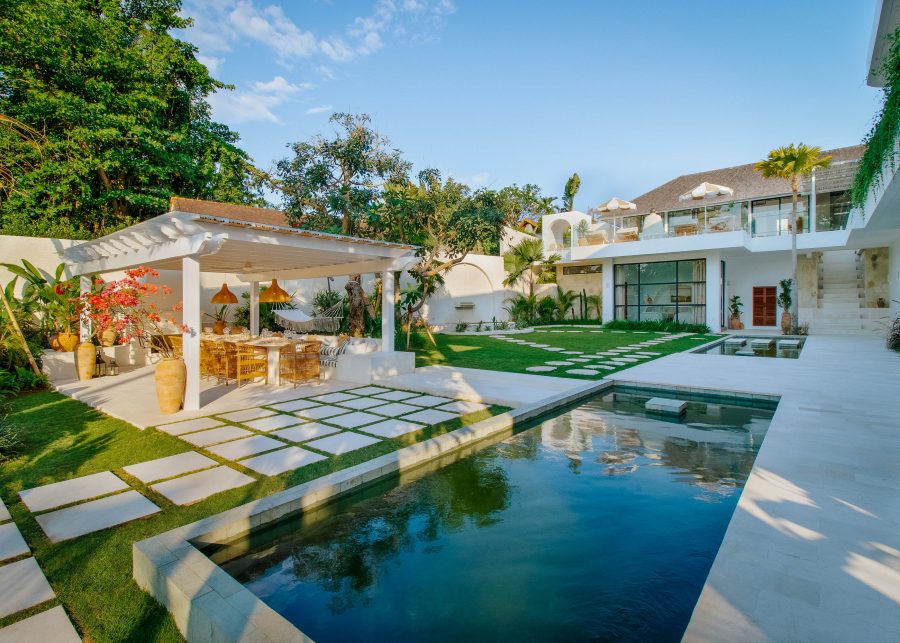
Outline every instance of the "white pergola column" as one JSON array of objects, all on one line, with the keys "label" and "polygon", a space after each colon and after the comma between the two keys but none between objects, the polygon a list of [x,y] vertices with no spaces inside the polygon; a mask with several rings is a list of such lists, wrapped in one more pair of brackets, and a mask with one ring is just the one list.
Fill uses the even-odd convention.
[{"label": "white pergola column", "polygon": [[381,313],[382,331],[381,352],[394,352],[395,316],[395,296],[394,271],[384,271],[382,274],[382,308]]},{"label": "white pergola column", "polygon": [[614,299],[614,265],[612,260],[606,260],[602,262],[602,271],[601,275],[602,287],[601,295],[602,301],[601,311],[602,315],[602,320],[604,323],[615,320]]},{"label": "white pergola column", "polygon": [[251,281],[250,286],[250,335],[255,337],[259,335],[259,281]]},{"label": "white pergola column", "polygon": [[201,322],[200,311],[200,267],[199,260],[194,257],[183,257],[182,262],[182,293],[183,301],[182,322],[187,328],[187,332],[183,332],[183,357],[186,368],[186,383],[183,409],[190,411],[200,409],[200,326]]},{"label": "white pergola column", "polygon": [[[90,322],[86,314],[82,314],[79,321],[79,334],[81,343],[89,341],[91,334]],[[90,275],[82,275],[79,277],[80,293],[84,295],[91,292],[91,279]]]}]

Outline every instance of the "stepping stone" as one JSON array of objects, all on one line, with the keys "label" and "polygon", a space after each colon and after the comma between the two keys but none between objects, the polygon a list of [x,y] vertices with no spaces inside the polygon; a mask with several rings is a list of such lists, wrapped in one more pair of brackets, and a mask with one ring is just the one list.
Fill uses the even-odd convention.
[{"label": "stepping stone", "polygon": [[593,368],[597,368],[607,370],[616,370],[617,367],[615,366],[610,365],[606,364],[595,364],[591,367]]},{"label": "stepping stone", "polygon": [[268,405],[272,408],[284,412],[292,413],[293,412],[314,407],[319,406],[317,403],[311,402],[305,399],[300,399],[278,404]]},{"label": "stepping stone", "polygon": [[537,344],[532,344],[533,347],[540,348],[546,348],[550,346],[548,344],[544,344],[536,343]]},{"label": "stepping stone", "polygon": [[30,489],[19,492],[19,496],[30,511],[35,512],[43,511],[64,505],[101,496],[129,488],[127,484],[112,473],[107,471]]},{"label": "stepping stone", "polygon": [[555,366],[571,366],[575,363],[571,361],[555,360],[551,361],[545,362],[546,365]]},{"label": "stepping stone", "polygon": [[272,432],[271,435],[276,436],[282,439],[294,442],[301,442],[328,435],[339,432],[339,428],[315,422],[310,422],[301,425]]},{"label": "stepping stone", "polygon": [[28,554],[30,551],[19,531],[14,523],[7,523],[0,526],[0,561],[9,559]]},{"label": "stepping stone", "polygon": [[402,419],[430,424],[434,424],[447,421],[458,417],[458,414],[432,409],[427,409],[406,416]]},{"label": "stepping stone", "polygon": [[125,471],[144,483],[149,483],[218,465],[216,461],[194,451],[183,453],[124,467]]},{"label": "stepping stone", "polygon": [[687,404],[686,401],[657,397],[649,399],[645,404],[645,410],[658,413],[669,415],[679,416],[685,412]]},{"label": "stepping stone", "polygon": [[352,400],[341,402],[340,405],[346,407],[358,410],[367,409],[374,406],[381,405],[386,401],[384,400],[367,397],[359,397]]},{"label": "stepping stone", "polygon": [[230,460],[235,460],[279,448],[285,446],[283,442],[263,435],[255,435],[250,437],[229,442],[207,448],[208,450],[222,458]]},{"label": "stepping stone", "polygon": [[81,640],[61,605],[14,623],[0,630],[0,643],[81,643]]},{"label": "stepping stone", "polygon": [[185,433],[213,428],[223,426],[223,422],[211,417],[203,417],[190,420],[174,423],[158,426],[155,428],[170,435],[179,436]]},{"label": "stepping stone", "polygon": [[358,395],[368,396],[388,392],[390,391],[390,389],[374,386],[368,386],[362,388],[354,389],[348,392]]},{"label": "stepping stone", "polygon": [[398,401],[403,400],[420,395],[419,393],[414,393],[403,391],[389,391],[391,392],[376,395],[375,397],[385,400],[392,401]]},{"label": "stepping stone", "polygon": [[[0,618],[4,617],[53,599],[55,595],[33,556],[19,561],[0,567]],[[46,642],[55,641],[51,636]]]},{"label": "stepping stone", "polygon": [[430,395],[423,395],[421,396],[405,400],[405,403],[412,404],[422,407],[432,407],[448,403],[454,400],[451,398]]},{"label": "stepping stone", "polygon": [[255,482],[253,478],[223,465],[212,469],[192,474],[153,485],[151,488],[165,497],[175,504],[184,505],[194,503],[220,492],[237,488]]},{"label": "stepping stone", "polygon": [[751,342],[751,346],[754,348],[771,348],[774,344],[774,340],[766,338],[767,339],[753,339]]},{"label": "stepping stone", "polygon": [[0,501],[0,523],[10,520],[12,519],[1,498]]},{"label": "stepping stone", "polygon": [[343,432],[336,435],[330,436],[306,443],[307,446],[336,455],[338,455],[359,449],[380,442],[378,439],[350,432]]},{"label": "stepping stone", "polygon": [[242,428],[230,426],[223,426],[223,427],[186,435],[178,436],[183,440],[197,446],[203,447],[223,442],[234,439],[250,436],[254,434]]},{"label": "stepping stone", "polygon": [[530,367],[526,367],[525,371],[534,372],[548,372],[556,370],[556,366],[532,366]]},{"label": "stepping stone", "polygon": [[579,363],[584,363],[592,361],[592,359],[590,358],[584,358],[572,357],[574,358],[569,358],[569,361]]},{"label": "stepping stone", "polygon": [[284,449],[261,455],[256,456],[240,461],[241,465],[264,475],[271,476],[294,470],[319,461],[328,459],[324,456],[295,446],[291,446]]},{"label": "stepping stone", "polygon": [[755,357],[756,355],[753,350],[739,350],[734,353],[734,355],[739,356],[750,356]]},{"label": "stepping stone", "polygon": [[327,418],[349,412],[348,409],[329,406],[320,406],[313,408],[300,410],[295,413],[298,416],[315,420]]},{"label": "stepping stone", "polygon": [[246,421],[273,415],[276,411],[260,408],[253,408],[224,414],[218,414],[218,417],[226,419],[230,421],[242,423]]},{"label": "stepping stone", "polygon": [[744,346],[748,341],[744,338],[730,338],[725,340],[724,344],[728,346]]},{"label": "stepping stone", "polygon": [[571,350],[567,350],[562,352],[564,353],[562,354],[573,355],[582,355],[584,351]]},{"label": "stepping stone", "polygon": [[59,542],[111,527],[159,512],[160,510],[155,504],[134,489],[126,492],[36,516],[36,520],[52,542]]},{"label": "stepping stone", "polygon": [[622,357],[615,360],[619,362],[630,363],[634,363],[639,361],[639,359],[632,357]]},{"label": "stepping stone", "polygon": [[463,400],[459,400],[437,407],[438,410],[462,414],[463,415],[482,411],[489,408],[488,405],[482,403]]},{"label": "stepping stone", "polygon": [[[267,432],[299,424],[304,422],[295,415],[286,415],[280,414],[277,415],[246,422],[245,425],[259,431]],[[306,409],[300,412],[305,412],[315,410],[313,409]],[[316,408],[323,408],[321,407],[313,407]]]},{"label": "stepping stone", "polygon": [[356,396],[340,392],[323,395],[311,398],[310,399],[317,402],[326,403],[337,403],[349,400],[354,399]]},{"label": "stepping stone", "polygon": [[362,428],[359,430],[385,438],[392,438],[426,428],[422,425],[395,419],[389,419]]},{"label": "stepping stone", "polygon": [[358,411],[344,415],[328,418],[327,422],[348,429],[354,428],[381,420],[383,416],[376,415],[372,413]]},{"label": "stepping stone", "polygon": [[800,348],[800,340],[793,340],[790,339],[786,340],[779,340],[777,343],[778,348],[796,349]]},{"label": "stepping stone", "polygon": [[658,356],[662,355],[662,354],[658,352],[640,351],[642,352],[635,352],[634,355],[649,356]]},{"label": "stepping stone", "polygon": [[584,369],[572,369],[565,372],[569,374],[580,375],[589,375],[591,376],[599,374],[598,370]]},{"label": "stepping stone", "polygon": [[611,330],[612,333],[623,334],[627,331],[617,330]]},{"label": "stepping stone", "polygon": [[421,408],[407,403],[396,402],[380,406],[370,409],[371,412],[390,417],[394,417],[419,410]]},{"label": "stepping stone", "polygon": [[544,349],[545,350],[552,352],[560,352],[564,350],[563,348],[557,347],[549,347]]}]

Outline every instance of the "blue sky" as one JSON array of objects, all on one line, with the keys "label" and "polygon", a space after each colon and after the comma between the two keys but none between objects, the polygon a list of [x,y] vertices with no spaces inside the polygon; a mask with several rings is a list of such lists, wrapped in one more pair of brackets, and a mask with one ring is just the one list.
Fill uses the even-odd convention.
[{"label": "blue sky", "polygon": [[285,144],[329,132],[328,116],[334,111],[364,112],[417,169],[433,166],[478,188],[537,182],[546,194],[560,196],[566,178],[576,170],[583,180],[575,206],[585,210],[613,196],[632,198],[677,175],[755,161],[775,146],[798,141],[829,148],[859,143],[879,106],[880,92],[865,85],[867,58],[876,0],[810,0],[738,2],[584,1],[373,0],[354,2],[315,0],[185,0],[183,13],[196,19],[195,27],[179,34],[196,44],[214,75],[237,89],[212,96],[215,117],[236,129],[258,165],[266,168],[289,153]]}]

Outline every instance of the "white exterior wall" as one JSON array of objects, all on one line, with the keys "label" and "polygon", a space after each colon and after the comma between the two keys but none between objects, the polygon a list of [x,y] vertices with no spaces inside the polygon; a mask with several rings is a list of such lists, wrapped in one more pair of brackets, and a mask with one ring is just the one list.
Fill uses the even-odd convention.
[{"label": "white exterior wall", "polygon": [[[519,291],[505,287],[502,283],[506,275],[504,270],[502,257],[472,254],[468,254],[464,261],[452,268],[445,276],[445,285],[425,303],[424,312],[430,325],[450,326],[449,330],[453,330],[452,326],[459,322],[476,323],[480,321],[488,322],[495,318],[499,321],[505,321],[510,318],[504,308],[506,299]],[[471,302],[475,306],[470,309],[457,309],[456,305],[462,302]]]},{"label": "white exterior wall", "polygon": [[[744,306],[741,318],[747,329],[768,329],[779,330],[780,318],[780,313],[776,315],[776,326],[752,326],[752,297],[753,287],[766,286],[775,286],[780,292],[779,283],[782,279],[789,279],[792,275],[790,253],[768,253],[743,257],[736,257],[726,258],[726,305],[731,296],[736,295],[740,296]],[[803,315],[801,311],[801,322],[803,322]]]},{"label": "white exterior wall", "polygon": [[894,241],[890,247],[889,252],[888,284],[889,286],[890,308],[891,312],[895,315],[900,314],[900,237]]}]

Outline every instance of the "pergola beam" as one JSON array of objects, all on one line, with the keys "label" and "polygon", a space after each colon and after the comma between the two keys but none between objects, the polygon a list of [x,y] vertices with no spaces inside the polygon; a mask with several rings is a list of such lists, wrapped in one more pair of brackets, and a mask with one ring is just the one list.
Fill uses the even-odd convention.
[{"label": "pergola beam", "polygon": [[[215,235],[210,232],[205,232],[140,248],[116,253],[110,251],[109,247],[104,245],[102,250],[110,253],[105,256],[85,261],[69,261],[66,266],[71,276],[86,274],[111,272],[183,257],[213,254],[218,251],[225,239],[224,235]],[[98,243],[93,248],[100,247]]]},{"label": "pergola beam", "polygon": [[375,273],[387,271],[394,271],[407,270],[418,263],[418,258],[410,254],[397,258],[381,259],[304,268],[237,274],[238,279],[245,282],[266,281],[273,279],[292,280]]}]

